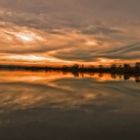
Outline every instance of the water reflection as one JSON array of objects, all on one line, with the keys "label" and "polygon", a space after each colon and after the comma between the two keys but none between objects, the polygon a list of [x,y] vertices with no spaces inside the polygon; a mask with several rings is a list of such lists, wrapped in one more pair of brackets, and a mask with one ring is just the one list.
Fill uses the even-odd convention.
[{"label": "water reflection", "polygon": [[32,71],[0,71],[0,81],[27,81],[29,82],[42,80],[42,83],[45,79],[45,82],[50,82],[48,81],[53,80],[67,78],[90,78],[95,80],[96,81],[101,81],[99,82],[108,81],[118,81],[129,80],[137,82],[140,82],[140,75],[138,74],[132,75],[134,74],[120,74],[106,73],[86,72],[72,72],[54,71],[36,71],[38,72]]},{"label": "water reflection", "polygon": [[87,77],[87,76],[91,78],[95,78],[96,77],[98,81],[102,81],[104,78],[105,81],[112,80],[133,80],[134,81],[135,79],[135,82],[140,82],[140,75],[138,74],[133,75],[135,74],[122,74],[108,73],[84,73],[76,72],[72,72],[73,76],[76,77],[83,77],[81,78]]},{"label": "water reflection", "polygon": [[[98,104],[110,103],[107,99],[115,99],[115,101],[119,101],[120,99],[124,99],[130,96],[130,100],[135,99],[135,96],[139,96],[138,92],[140,91],[140,87],[132,81],[136,78],[131,76],[130,81],[124,82],[123,79],[129,79],[120,75],[114,75],[97,73],[93,74],[78,74],[79,78],[71,73],[51,72],[34,72],[18,71],[20,72],[15,71],[11,72],[1,71],[0,74],[0,90],[1,88],[0,97],[0,105],[1,111],[5,111],[10,110],[31,108],[41,106],[46,106],[57,108],[75,108],[80,107],[84,105],[96,104],[98,101]],[[102,99],[105,101],[100,103],[98,100],[100,100]]]},{"label": "water reflection", "polygon": [[[56,131],[60,128],[64,129],[66,127],[70,132],[78,129],[80,137],[82,130],[92,138],[94,137],[90,133],[93,129],[95,134],[100,131],[103,131],[105,134],[106,129],[112,130],[114,134],[115,134],[122,129],[117,127],[127,127],[129,132],[131,128],[135,125],[135,133],[140,129],[136,126],[140,123],[140,112],[139,108],[140,104],[140,88],[139,83],[133,81],[138,78],[134,77],[127,78],[120,75],[114,75],[98,73],[90,74],[88,73],[76,75],[71,73],[53,72],[39,72],[15,71],[11,72],[7,71],[1,71],[0,74],[0,130],[4,131],[4,129],[15,128],[26,126],[25,124],[37,125],[39,135],[43,133],[44,138],[53,138],[49,135],[49,136],[45,135],[44,129],[42,133],[42,127],[49,131],[49,134],[54,133],[51,131]],[[30,134],[25,130],[26,136],[31,135],[32,136],[35,134],[33,132]],[[35,129],[32,126],[30,131]],[[17,138],[14,133],[13,137]],[[126,81],[123,79],[130,79]],[[76,121],[76,124],[72,123]]]}]

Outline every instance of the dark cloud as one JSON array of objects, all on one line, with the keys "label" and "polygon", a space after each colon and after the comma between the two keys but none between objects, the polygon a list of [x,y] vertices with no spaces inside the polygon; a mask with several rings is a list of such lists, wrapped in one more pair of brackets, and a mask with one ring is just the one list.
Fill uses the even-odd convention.
[{"label": "dark cloud", "polygon": [[8,9],[11,13],[21,14],[21,16],[26,15],[24,18],[20,19],[19,15],[15,22],[20,22],[21,20],[21,23],[25,22],[29,24],[31,21],[32,23],[32,18],[36,19],[41,18],[51,23],[49,24],[60,25],[75,26],[89,24],[93,24],[95,23],[97,19],[102,20],[106,22],[110,22],[115,21],[120,24],[120,23],[123,24],[130,21],[131,22],[140,22],[138,16],[139,18],[139,6],[140,2],[137,0],[123,0],[125,1],[117,0],[118,1],[112,0],[85,0],[87,1],[81,0],[74,0],[70,1],[64,0],[33,0],[29,2],[30,1],[24,0],[25,1],[17,0],[12,1],[10,0],[2,0],[0,3],[2,9],[7,11]]}]

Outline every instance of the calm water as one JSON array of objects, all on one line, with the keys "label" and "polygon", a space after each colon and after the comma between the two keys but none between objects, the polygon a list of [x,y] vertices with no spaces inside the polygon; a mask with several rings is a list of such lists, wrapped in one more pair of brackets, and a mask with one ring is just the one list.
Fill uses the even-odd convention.
[{"label": "calm water", "polygon": [[73,74],[67,73],[45,72],[34,72],[0,71],[0,140],[135,140],[140,138],[139,131],[140,133],[140,83],[138,83],[138,77],[130,77],[128,81],[123,79],[128,79],[127,77],[105,74]]}]

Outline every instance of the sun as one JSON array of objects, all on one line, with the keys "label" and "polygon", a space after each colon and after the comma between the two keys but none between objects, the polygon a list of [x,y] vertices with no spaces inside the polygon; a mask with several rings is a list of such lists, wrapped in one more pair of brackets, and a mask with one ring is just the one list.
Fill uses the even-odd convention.
[{"label": "sun", "polygon": [[21,34],[19,37],[22,41],[26,42],[30,42],[33,41],[33,37],[29,35],[25,34]]},{"label": "sun", "polygon": [[31,43],[35,41],[36,39],[36,35],[32,33],[24,33],[20,32],[22,33],[17,33],[16,35],[17,39],[23,42],[24,43]]}]

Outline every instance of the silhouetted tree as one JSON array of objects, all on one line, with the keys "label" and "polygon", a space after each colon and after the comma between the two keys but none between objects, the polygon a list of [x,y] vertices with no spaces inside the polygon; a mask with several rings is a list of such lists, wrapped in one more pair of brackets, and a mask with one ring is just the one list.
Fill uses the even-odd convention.
[{"label": "silhouetted tree", "polygon": [[124,64],[124,69],[130,69],[130,65],[128,64]]},{"label": "silhouetted tree", "polygon": [[117,68],[117,65],[116,64],[112,64],[111,67],[111,71],[115,72]]},{"label": "silhouetted tree", "polygon": [[74,69],[78,69],[79,67],[79,65],[77,64],[75,64],[71,67]]},{"label": "silhouetted tree", "polygon": [[124,64],[124,71],[125,73],[129,73],[133,71],[132,70],[129,64]]},{"label": "silhouetted tree", "polygon": [[135,65],[135,69],[138,70],[140,70],[140,63],[138,61]]},{"label": "silhouetted tree", "polygon": [[112,69],[116,69],[117,67],[117,65],[116,64],[112,64],[111,67]]}]

